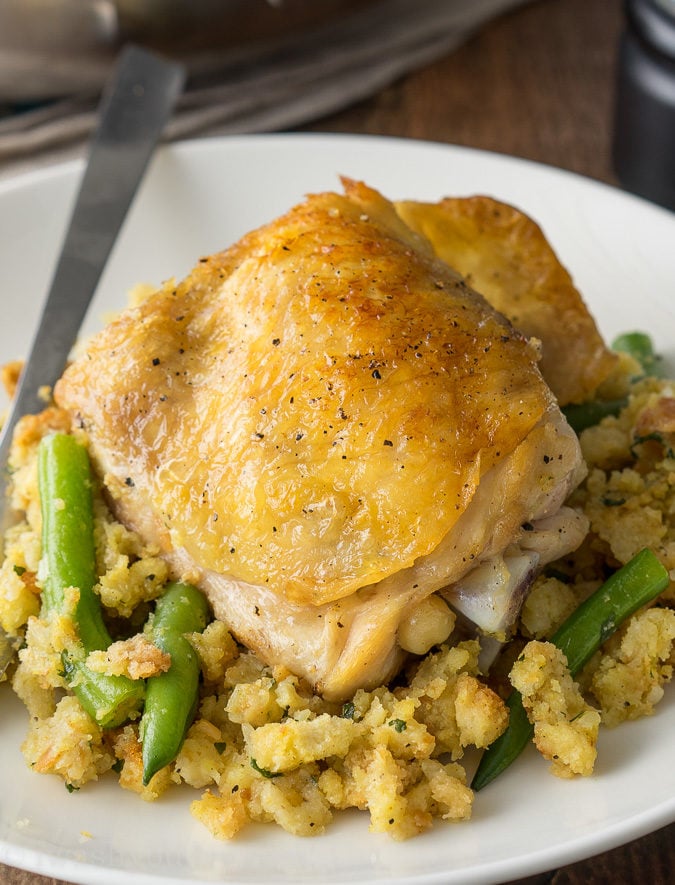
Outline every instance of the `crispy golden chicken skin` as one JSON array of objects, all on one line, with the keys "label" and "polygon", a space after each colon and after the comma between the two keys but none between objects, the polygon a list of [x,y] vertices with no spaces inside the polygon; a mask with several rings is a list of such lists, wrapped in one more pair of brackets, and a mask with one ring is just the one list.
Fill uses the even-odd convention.
[{"label": "crispy golden chicken skin", "polygon": [[428,237],[439,257],[456,269],[523,333],[542,342],[541,371],[562,405],[588,400],[607,377],[617,358],[607,349],[581,296],[537,224],[518,209],[486,196],[474,196],[465,198],[447,198],[435,204],[407,201],[397,203],[397,211],[410,227]]},{"label": "crispy golden chicken skin", "polygon": [[[306,677],[327,696],[342,697],[392,676],[404,654],[397,640],[399,628],[422,601],[508,549],[523,535],[522,524],[554,516],[581,472],[578,447],[537,367],[537,351],[404,224],[388,201],[364,185],[347,180],[344,194],[318,194],[223,252],[204,259],[180,285],[168,285],[106,327],[59,381],[54,396],[89,433],[91,452],[119,517],[161,548],[177,573],[198,583],[240,639],[272,663],[280,663]],[[584,531],[571,510],[556,535],[552,556],[577,545]],[[537,552],[530,561],[549,561]]]}]

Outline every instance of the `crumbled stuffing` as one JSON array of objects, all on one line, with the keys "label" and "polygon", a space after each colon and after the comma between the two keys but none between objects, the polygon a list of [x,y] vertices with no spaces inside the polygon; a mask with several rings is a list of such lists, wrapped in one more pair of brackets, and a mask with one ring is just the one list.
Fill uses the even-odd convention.
[{"label": "crumbled stuffing", "polygon": [[52,715],[44,719],[31,718],[28,734],[22,749],[28,764],[37,772],[60,775],[70,788],[79,788],[110,769],[115,761],[105,743],[103,733],[84,711],[73,696],[65,696],[59,702]]},{"label": "crumbled stuffing", "polygon": [[141,603],[150,602],[159,596],[168,578],[168,566],[160,557],[156,548],[144,545],[137,534],[127,529],[114,519],[101,499],[96,499],[94,533],[96,546],[98,570],[100,575],[99,593],[104,606],[124,618],[129,618]]},{"label": "crumbled stuffing", "polygon": [[[473,794],[466,784],[465,770],[457,763],[443,760],[451,743],[454,757],[460,758],[468,745],[486,746],[506,727],[507,715],[504,702],[475,676],[478,644],[470,641],[461,648],[444,647],[424,661],[411,676],[410,682],[393,690],[381,687],[372,691],[358,691],[350,703],[336,706],[317,697],[292,674],[278,679],[252,655],[244,651],[227,671],[222,695],[206,696],[174,767],[174,774],[194,786],[208,786],[201,800],[193,803],[192,811],[217,838],[230,838],[251,820],[273,820],[291,832],[304,835],[322,832],[336,809],[354,807],[369,811],[372,829],[402,840],[431,826],[435,817],[459,821],[470,816]],[[453,709],[451,726],[445,720],[444,710]],[[436,723],[443,723],[443,735],[433,730]]]},{"label": "crumbled stuffing", "polygon": [[537,748],[546,759],[552,761],[551,770],[556,776],[568,778],[577,775],[588,775],[592,772],[596,757],[596,745],[601,715],[587,703],[570,675],[564,653],[551,643],[534,640],[527,644],[511,671],[512,686],[521,693],[524,707],[530,721],[534,726],[534,741]]},{"label": "crumbled stuffing", "polygon": [[[580,434],[582,450],[590,471],[570,501],[585,512],[590,521],[590,532],[580,548],[538,578],[521,612],[520,636],[541,640],[549,638],[571,611],[602,583],[608,571],[618,568],[644,547],[650,548],[670,572],[671,582],[652,608],[635,614],[602,648],[578,676],[578,690],[599,707],[603,724],[609,726],[652,713],[672,675],[673,633],[675,590],[675,387],[671,381],[646,378],[626,385],[624,377],[603,391],[610,398],[628,395],[628,404],[617,417],[609,417]],[[570,734],[565,725],[546,728],[547,755],[563,758],[571,746],[577,746],[588,763],[592,755],[586,737]],[[518,664],[514,669],[517,679],[523,678],[522,669],[530,664]],[[540,676],[545,679],[548,665]],[[574,726],[585,720],[585,713]],[[630,369],[630,359],[623,362]]]},{"label": "crumbled stuffing", "polygon": [[118,676],[124,675],[134,680],[148,678],[169,670],[171,663],[170,655],[162,651],[156,646],[143,634],[137,634],[126,640],[121,640],[113,643],[105,650],[91,652],[86,659],[86,666],[95,672]]},{"label": "crumbled stuffing", "polygon": [[544,638],[552,635],[555,631],[577,607],[578,603],[577,596],[571,587],[557,578],[541,575],[536,580],[531,591],[524,604],[521,613],[521,627],[524,635],[533,638]]},{"label": "crumbled stuffing", "polygon": [[138,725],[130,724],[114,731],[113,743],[114,755],[117,762],[115,768],[119,770],[119,783],[121,787],[136,793],[145,801],[153,801],[159,798],[172,784],[171,773],[168,767],[160,770],[152,778],[147,786],[143,785],[143,773],[142,746],[138,736]]},{"label": "crumbled stuffing", "polygon": [[634,616],[613,642],[607,644],[610,648],[600,659],[591,679],[591,691],[600,704],[604,724],[612,726],[626,720],[653,714],[655,705],[661,700],[664,693],[664,684],[672,679],[672,658],[675,639],[675,610],[662,608],[651,608]]}]

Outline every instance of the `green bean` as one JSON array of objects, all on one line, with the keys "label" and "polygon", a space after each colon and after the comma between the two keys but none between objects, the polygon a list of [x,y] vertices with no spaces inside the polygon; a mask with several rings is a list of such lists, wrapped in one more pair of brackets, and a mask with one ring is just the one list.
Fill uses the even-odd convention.
[{"label": "green bean", "polygon": [[207,623],[209,611],[205,596],[193,586],[183,583],[172,583],[158,601],[151,624],[151,634],[154,644],[171,656],[171,666],[166,672],[148,679],[147,684],[145,707],[140,726],[143,762],[143,784],[147,785],[155,773],[174,760],[181,747],[188,728],[196,712],[200,666],[197,654],[184,634],[202,631]]},{"label": "green bean", "polygon": [[616,630],[626,619],[661,593],[669,584],[669,573],[650,549],[645,548],[605,581],[603,585],[583,603],[576,610],[552,636],[551,641],[565,653],[572,676],[576,675],[588,662],[597,650]]},{"label": "green bean", "polygon": [[73,587],[79,588],[79,598],[75,611],[80,639],[87,650],[106,649],[111,640],[102,618],[99,600],[93,589],[97,581],[93,523],[92,482],[87,451],[73,436],[62,433],[54,433],[43,438],[39,444],[38,457],[39,492],[41,504],[44,570],[42,598],[45,612],[63,612],[65,588]]},{"label": "green bean", "polygon": [[650,336],[645,333],[636,331],[622,334],[616,337],[612,343],[612,350],[626,353],[633,357],[640,365],[645,375],[657,377],[661,376],[663,372],[662,358],[655,353]]},{"label": "green bean", "polygon": [[[644,549],[616,572],[571,615],[550,639],[566,656],[570,673],[575,677],[606,639],[631,615],[640,608],[650,602],[668,586],[670,575],[650,549]],[[482,757],[472,782],[474,790],[482,789],[510,765],[533,737],[534,730],[524,709],[521,695],[514,690],[507,700],[510,716],[506,731],[488,747]]]},{"label": "green bean", "polygon": [[522,702],[522,696],[518,691],[513,690],[505,701],[509,712],[509,721],[506,730],[486,749],[481,758],[477,769],[472,780],[471,787],[478,792],[505,770],[519,756],[533,736],[534,729],[529,720]]},{"label": "green bean", "polygon": [[[628,397],[609,400],[592,400],[580,403],[569,404],[563,407],[562,411],[573,430],[578,434],[589,427],[596,425],[605,417],[609,415],[616,416],[628,404]],[[661,377],[663,372],[662,358],[655,353],[650,336],[641,332],[630,332],[618,336],[612,343],[613,350],[627,353],[637,361],[645,376]]]},{"label": "green bean", "polygon": [[76,587],[80,594],[72,616],[79,638],[79,647],[61,653],[66,681],[87,713],[102,727],[113,727],[121,723],[139,708],[143,693],[143,683],[123,676],[110,676],[94,672],[85,666],[84,659],[90,651],[105,650],[112,641],[103,620],[99,597],[94,590],[97,579],[93,523],[92,480],[87,450],[73,436],[55,432],[41,439],[38,451],[38,482],[42,522],[42,610],[44,615],[66,613],[67,606],[65,590]]},{"label": "green bean", "polygon": [[616,416],[628,403],[627,397],[611,400],[592,400],[576,404],[568,404],[561,409],[572,429],[578,434],[589,427],[596,425],[605,417],[609,415]]},{"label": "green bean", "polygon": [[114,728],[122,724],[139,711],[144,695],[144,684],[142,680],[134,680],[122,675],[111,675],[94,671],[87,667],[85,661],[64,651],[62,655],[63,670],[68,686],[75,694],[81,706],[100,727],[106,729]]}]

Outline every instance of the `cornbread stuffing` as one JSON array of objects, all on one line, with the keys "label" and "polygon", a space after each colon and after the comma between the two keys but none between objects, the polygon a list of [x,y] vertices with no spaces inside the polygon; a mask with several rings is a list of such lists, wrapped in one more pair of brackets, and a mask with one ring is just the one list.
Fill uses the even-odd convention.
[{"label": "cornbread stuffing", "polygon": [[[306,836],[322,833],[340,809],[355,808],[369,812],[371,829],[401,840],[423,832],[438,818],[458,822],[470,818],[474,798],[461,762],[468,747],[487,748],[507,727],[508,713],[503,697],[512,686],[519,690],[534,730],[534,743],[558,777],[592,774],[599,728],[652,713],[672,675],[675,612],[671,609],[675,571],[675,393],[672,383],[649,378],[631,383],[626,408],[580,434],[589,474],[571,499],[590,519],[590,533],[577,552],[545,569],[528,596],[511,646],[489,679],[479,672],[479,640],[447,641],[419,659],[392,685],[359,691],[346,703],[330,702],[313,693],[302,680],[280,667],[270,668],[236,642],[223,621],[212,620],[203,632],[188,635],[201,665],[200,705],[176,759],[145,783],[138,721],[104,731],[87,715],[64,681],[61,653],[76,641],[72,616],[80,594],[75,587],[68,591],[67,613],[40,615],[41,520],[36,475],[36,448],[41,437],[52,430],[70,430],[70,418],[54,407],[21,423],[14,447],[14,505],[24,518],[8,532],[0,577],[0,624],[7,633],[25,637],[11,681],[31,717],[22,753],[35,772],[57,774],[71,791],[105,775],[151,802],[183,782],[199,792],[190,809],[217,839],[231,839],[251,821],[275,822],[290,833]],[[154,644],[145,624],[168,579],[167,566],[155,550],[113,518],[97,488],[94,512],[99,595],[116,641],[106,650],[89,653],[87,664],[92,671],[143,679],[168,671],[172,657]],[[613,569],[647,545],[671,573],[671,586],[653,605],[636,613],[603,647],[574,682],[562,652],[546,640]]]},{"label": "cornbread stuffing", "polygon": [[552,761],[552,772],[561,777],[571,777],[577,774],[587,775],[592,772],[596,756],[596,745],[601,715],[584,701],[578,686],[571,678],[564,655],[557,647],[550,643],[531,641],[525,648],[511,670],[510,678],[513,686],[521,693],[528,716],[534,724],[534,737],[535,745],[545,758]]},{"label": "cornbread stuffing", "polygon": [[[590,531],[582,546],[574,554],[555,564],[538,578],[521,611],[520,634],[525,639],[546,639],[602,582],[608,569],[617,569],[644,547],[651,548],[670,573],[670,585],[650,608],[638,612],[607,640],[578,678],[586,698],[597,710],[606,726],[652,714],[672,676],[675,613],[672,608],[675,586],[675,387],[672,381],[641,377],[626,386],[626,374],[636,370],[631,361],[622,361],[623,375],[612,379],[611,397],[628,393],[627,404],[617,416],[609,416],[581,433],[580,439],[589,475],[570,500],[589,517]],[[580,695],[573,700],[571,683],[562,670],[559,655],[549,643],[530,642],[511,671],[511,683],[522,692],[535,728],[535,742],[543,755],[554,760],[553,773],[568,777],[578,765],[580,773],[591,773],[595,756],[592,716]],[[556,738],[547,746],[557,721],[560,731],[569,729],[566,740]],[[565,763],[570,745],[576,762]],[[558,707],[566,697],[569,710]],[[530,704],[526,696],[531,690],[533,694]]]}]

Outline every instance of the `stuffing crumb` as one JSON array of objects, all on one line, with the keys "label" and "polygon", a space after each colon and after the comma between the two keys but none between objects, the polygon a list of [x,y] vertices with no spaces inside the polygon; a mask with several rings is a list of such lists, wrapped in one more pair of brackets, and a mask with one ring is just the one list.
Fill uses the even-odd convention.
[{"label": "stuffing crumb", "polygon": [[119,771],[119,782],[121,787],[136,793],[145,801],[153,801],[159,798],[172,784],[171,773],[168,767],[163,768],[154,775],[147,786],[143,786],[143,772],[142,747],[138,735],[138,725],[132,724],[119,729],[114,740],[114,752],[117,762],[114,767]]},{"label": "stuffing crumb", "polygon": [[18,653],[19,662],[13,677],[12,684],[15,692],[23,702],[32,716],[38,719],[45,719],[53,714],[58,697],[65,687],[61,657],[61,649],[72,647],[78,641],[71,617],[64,615],[47,618],[30,617],[28,621],[24,646]]},{"label": "stuffing crumb", "polygon": [[35,582],[35,573],[26,570],[25,566],[19,565],[9,553],[0,567],[0,627],[10,636],[17,635],[26,624],[30,617],[38,615],[40,608],[39,590]]},{"label": "stuffing crumb", "polygon": [[620,565],[625,563],[643,547],[651,548],[672,576],[670,585],[660,599],[675,601],[675,456],[675,433],[673,426],[675,407],[675,388],[672,381],[647,378],[634,385],[627,407],[616,417],[611,416],[582,433],[580,439],[585,459],[590,468],[587,480],[572,496],[572,502],[583,509],[590,519],[591,530],[584,547],[594,549],[600,558]]},{"label": "stuffing crumb", "polygon": [[192,802],[190,808],[191,814],[204,825],[215,838],[222,840],[228,840],[234,838],[237,834],[250,820],[243,795],[238,792],[232,792],[228,795],[214,793],[208,789],[201,798]]},{"label": "stuffing crumb", "polygon": [[660,608],[652,608],[633,616],[612,648],[602,656],[591,679],[591,689],[601,708],[603,723],[612,726],[626,720],[652,714],[655,706],[664,694],[663,685],[672,679],[672,656],[675,639],[675,610]]},{"label": "stuffing crumb", "polygon": [[241,724],[245,723],[257,727],[273,722],[280,722],[284,714],[284,710],[276,699],[275,683],[271,676],[266,676],[250,682],[235,685],[226,706],[226,710],[231,721]]},{"label": "stuffing crumb", "polygon": [[475,677],[462,672],[457,679],[455,693],[455,716],[459,732],[459,742],[462,747],[472,746],[484,748],[490,745],[506,728],[508,718],[502,701],[491,689]]},{"label": "stuffing crumb", "polygon": [[29,764],[35,771],[60,775],[70,789],[78,789],[112,767],[114,759],[104,742],[103,733],[84,711],[74,697],[66,696],[58,704],[52,716],[43,720],[33,717],[22,750]]},{"label": "stuffing crumb", "polygon": [[596,757],[596,745],[601,715],[586,703],[579,689],[570,676],[564,654],[551,643],[534,640],[527,644],[511,671],[512,686],[521,693],[524,707],[534,727],[534,743],[545,758],[552,761],[551,771],[559,777],[587,776],[592,773]]},{"label": "stuffing crumb", "polygon": [[[314,835],[324,831],[335,810],[353,807],[369,812],[372,831],[383,832],[400,841],[428,829],[437,817],[456,822],[470,817],[474,797],[461,764],[445,760],[449,744],[459,759],[468,745],[485,746],[505,729],[508,716],[503,701],[476,677],[478,644],[472,641],[457,649],[445,646],[414,668],[410,681],[392,691],[383,686],[371,691],[359,690],[351,701],[337,707],[312,694],[295,676],[276,673],[284,678],[277,682],[270,670],[245,651],[227,670],[225,695],[206,697],[199,711],[211,724],[197,723],[191,730],[174,769],[191,783],[209,786],[203,797],[192,804],[192,812],[218,838],[233,838],[248,822],[272,820],[296,835]],[[444,713],[452,709],[452,722],[448,731]]]},{"label": "stuffing crumb", "polygon": [[227,667],[235,660],[238,654],[238,648],[225,623],[214,619],[203,632],[190,634],[188,638],[195,649],[199,657],[205,681],[212,684],[218,683],[223,681]]},{"label": "stuffing crumb", "polygon": [[295,769],[303,763],[324,759],[330,756],[345,756],[356,733],[356,724],[352,721],[323,714],[315,719],[303,721],[289,720],[282,723],[270,723],[256,728],[244,727],[244,735],[249,756],[259,768],[275,773]]},{"label": "stuffing crumb", "polygon": [[301,768],[284,776],[283,784],[275,779],[265,778],[258,781],[252,793],[249,807],[253,812],[255,819],[264,820],[272,820],[289,833],[300,836],[320,835],[332,819],[330,807],[318,785],[317,780],[318,771],[311,769]]},{"label": "stuffing crumb", "polygon": [[209,785],[218,783],[226,764],[223,752],[227,745],[222,730],[208,720],[200,717],[190,727],[174,765],[174,776],[176,780],[181,780],[195,788],[203,788]]},{"label": "stuffing crumb", "polygon": [[137,634],[126,640],[114,642],[104,651],[100,650],[92,652],[87,656],[86,664],[92,671],[118,676],[124,675],[134,680],[148,678],[167,671],[171,664],[171,658],[169,654],[161,650],[142,634]]},{"label": "stuffing crumb", "polygon": [[[471,744],[480,747],[487,747],[505,730],[508,720],[508,712],[502,699],[493,691],[477,680],[478,667],[479,643],[472,640],[463,642],[453,647],[445,645],[438,651],[427,656],[419,665],[411,681],[411,693],[420,700],[419,720],[434,734],[436,741],[436,754],[449,753],[453,759],[461,759],[465,747]],[[467,703],[467,699],[472,696],[481,700],[476,706]]]},{"label": "stuffing crumb", "polygon": [[168,566],[158,555],[158,549],[144,545],[138,535],[114,520],[101,499],[97,497],[95,504],[94,534],[97,554],[97,565],[100,576],[98,590],[103,606],[128,619],[139,605],[153,601],[161,592],[168,578]]},{"label": "stuffing crumb", "polygon": [[523,632],[527,637],[539,639],[548,637],[553,634],[556,630],[576,608],[578,604],[577,596],[572,588],[564,582],[554,577],[541,575],[535,581],[531,591],[524,604],[521,613],[521,625]]}]

